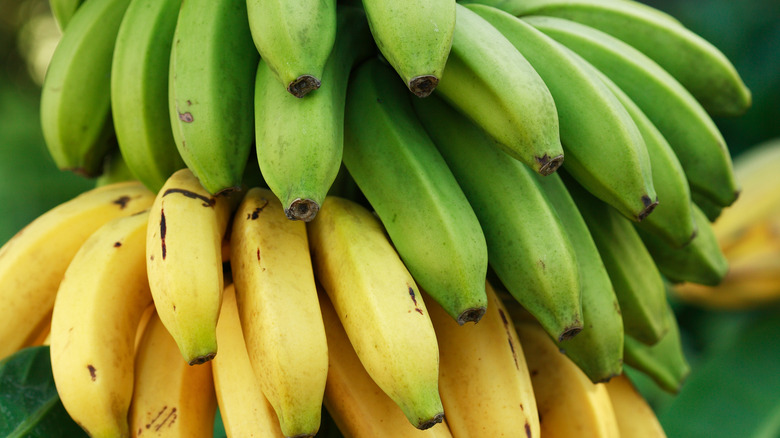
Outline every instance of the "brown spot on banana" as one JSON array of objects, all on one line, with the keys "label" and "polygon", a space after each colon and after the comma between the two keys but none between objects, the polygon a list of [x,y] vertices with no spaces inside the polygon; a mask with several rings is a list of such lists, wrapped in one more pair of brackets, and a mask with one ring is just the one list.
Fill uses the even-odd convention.
[{"label": "brown spot on banana", "polygon": [[96,368],[92,365],[90,364],[86,366],[88,370],[91,378],[91,381],[96,381]]},{"label": "brown spot on banana", "polygon": [[415,307],[415,311],[422,315],[423,315],[423,311],[419,308],[416,298],[415,292],[411,286],[408,286],[408,292],[412,300]]},{"label": "brown spot on banana", "polygon": [[507,339],[514,361],[517,370],[519,370],[519,365],[516,351],[513,343],[509,324],[505,314],[503,310],[499,308],[499,313],[507,335]]},{"label": "brown spot on banana", "polygon": [[172,188],[167,190],[163,193],[163,197],[167,196],[171,194],[181,194],[189,198],[203,200],[203,207],[214,207],[216,200],[213,198],[204,196],[185,189]]},{"label": "brown spot on banana", "polygon": [[124,209],[130,201],[131,199],[130,197],[125,195],[118,198],[112,201],[113,204],[119,205],[119,209]]},{"label": "brown spot on banana", "polygon": [[166,222],[165,217],[164,210],[165,209],[161,210],[160,227],[161,249],[162,255],[162,259],[165,260],[166,256],[166,247],[165,240],[167,228],[166,227]]}]

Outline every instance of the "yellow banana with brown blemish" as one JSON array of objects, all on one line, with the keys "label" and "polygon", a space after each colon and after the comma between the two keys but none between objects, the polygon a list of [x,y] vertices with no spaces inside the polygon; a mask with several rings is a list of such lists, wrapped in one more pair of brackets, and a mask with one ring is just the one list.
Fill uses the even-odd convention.
[{"label": "yellow banana with brown blemish", "polygon": [[284,435],[294,437],[314,436],[319,429],[322,400],[328,371],[328,349],[318,301],[305,223],[288,219],[280,202],[269,189],[253,188],[248,191],[234,216],[230,241],[230,262],[247,351],[257,379],[264,393],[276,412]]},{"label": "yellow banana with brown blemish", "polygon": [[146,229],[148,221],[148,211],[115,219],[102,226],[84,243],[71,262],[59,287],[51,323],[51,364],[58,395],[69,415],[92,437],[130,436],[127,416],[133,393],[133,378],[136,331],[144,310],[153,302],[146,274],[145,253]]},{"label": "yellow banana with brown blemish", "polygon": [[93,232],[113,218],[131,215],[151,207],[155,195],[138,182],[127,182],[100,187],[86,192],[44,213],[20,231],[0,248],[0,298],[7,313],[0,322],[0,359],[33,342],[36,335],[49,321],[58,288],[69,263],[81,246]]},{"label": "yellow banana with brown blemish", "polygon": [[216,329],[223,288],[222,244],[232,209],[231,199],[226,196],[212,196],[201,184],[189,169],[182,169],[173,174],[159,192],[150,211],[146,252],[148,276],[158,315],[177,343],[187,363],[198,364],[211,360],[217,352]]},{"label": "yellow banana with brown blemish", "polygon": [[621,436],[636,438],[666,438],[666,435],[652,408],[634,386],[629,377],[624,374],[612,379],[605,384],[614,410]]}]

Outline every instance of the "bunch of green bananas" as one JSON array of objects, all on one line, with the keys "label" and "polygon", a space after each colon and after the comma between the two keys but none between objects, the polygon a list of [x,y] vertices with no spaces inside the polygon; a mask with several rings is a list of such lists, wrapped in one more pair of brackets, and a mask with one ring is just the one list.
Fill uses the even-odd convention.
[{"label": "bunch of green bananas", "polygon": [[[397,1],[363,0],[362,7],[330,1],[153,0],[51,1],[64,32],[45,79],[41,104],[44,136],[54,161],[62,168],[95,176],[119,156],[140,183],[108,185],[51,211],[0,249],[0,299],[12,310],[0,326],[1,357],[40,340],[51,322],[52,363],[66,409],[89,433],[197,425],[183,416],[207,417],[214,401],[188,392],[210,385],[212,371],[225,418],[247,402],[232,399],[251,389],[266,396],[284,436],[310,436],[317,431],[322,399],[342,429],[349,431],[370,403],[355,399],[376,384],[416,428],[440,431],[445,410],[450,428],[479,410],[451,407],[473,396],[460,394],[447,402],[445,377],[477,380],[464,364],[447,372],[435,307],[461,332],[482,325],[496,309],[505,330],[480,343],[513,350],[515,371],[520,372],[520,341],[513,340],[508,320],[532,321],[593,385],[622,375],[623,362],[642,370],[668,391],[677,391],[688,371],[672,311],[665,298],[671,282],[719,284],[729,267],[710,224],[740,193],[728,150],[710,115],[738,115],[750,106],[750,94],[731,64],[718,50],[662,12],[632,1],[614,0]],[[225,286],[234,292],[249,368],[257,374],[257,385],[226,383],[240,372],[217,346]],[[338,371],[335,364],[353,349],[336,349],[327,315],[330,302],[372,384],[358,384],[356,366]],[[514,411],[501,421],[485,414],[464,423],[486,422],[538,436],[538,413]],[[184,359],[179,379],[159,378],[161,344],[176,345]],[[156,311],[144,332],[137,324],[152,302]],[[489,277],[509,310],[504,312],[485,281]],[[353,427],[350,436],[390,436]],[[531,404],[527,381],[516,395]],[[49,274],[24,275],[45,262]],[[224,335],[220,345],[241,341],[237,335]]]}]

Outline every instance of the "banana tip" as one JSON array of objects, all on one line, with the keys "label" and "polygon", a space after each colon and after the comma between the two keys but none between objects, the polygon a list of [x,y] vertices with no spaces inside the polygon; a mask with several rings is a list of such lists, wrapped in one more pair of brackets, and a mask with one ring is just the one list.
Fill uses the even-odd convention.
[{"label": "banana tip", "polygon": [[549,175],[557,171],[559,167],[563,164],[564,158],[563,154],[552,157],[546,154],[541,157],[535,157],[536,160],[540,167],[539,168],[538,173],[545,176]]},{"label": "banana tip", "polygon": [[311,75],[302,75],[289,83],[287,91],[296,97],[302,98],[310,92],[319,88],[322,82],[317,78]]},{"label": "banana tip", "polygon": [[213,360],[216,355],[215,351],[214,353],[209,353],[205,355],[196,357],[190,361],[189,360],[189,365],[200,365],[210,361]]},{"label": "banana tip", "polygon": [[309,199],[305,199],[297,198],[285,209],[285,213],[288,218],[292,220],[301,220],[308,222],[314,219],[320,208],[319,203]]},{"label": "banana tip", "polygon": [[417,76],[410,79],[407,85],[410,91],[418,97],[423,98],[429,96],[437,86],[439,81],[439,78],[433,75],[420,75],[422,76]]},{"label": "banana tip", "polygon": [[468,309],[460,314],[456,320],[459,325],[463,325],[468,322],[478,323],[486,311],[486,307],[477,307]]},{"label": "banana tip", "polygon": [[577,334],[581,332],[583,326],[579,325],[569,327],[563,330],[559,336],[558,340],[560,342],[574,338]]},{"label": "banana tip", "polygon": [[644,206],[644,208],[640,211],[638,215],[637,214],[638,221],[644,220],[655,208],[659,204],[657,197],[654,202],[648,195],[643,195],[641,199]]},{"label": "banana tip", "polygon": [[439,412],[441,413],[437,413],[434,417],[429,420],[423,422],[416,426],[418,430],[423,430],[428,429],[443,421],[444,419],[444,412]]}]

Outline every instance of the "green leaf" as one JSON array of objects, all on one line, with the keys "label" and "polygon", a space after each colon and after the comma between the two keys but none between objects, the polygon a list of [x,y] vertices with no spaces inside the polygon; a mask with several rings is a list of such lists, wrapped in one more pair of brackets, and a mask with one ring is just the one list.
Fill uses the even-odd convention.
[{"label": "green leaf", "polygon": [[776,370],[780,360],[780,319],[776,310],[758,315],[743,326],[727,347],[710,350],[712,354],[704,358],[693,371],[675,400],[665,407],[658,417],[668,437],[732,437],[751,438],[780,436],[780,373]]},{"label": "green leaf", "polygon": [[34,437],[49,438],[66,437],[70,438],[87,437],[86,433],[70,418],[59,398],[55,386],[51,368],[49,346],[25,348],[0,362],[0,435],[9,438]]}]

